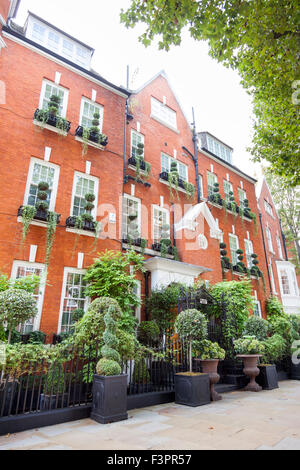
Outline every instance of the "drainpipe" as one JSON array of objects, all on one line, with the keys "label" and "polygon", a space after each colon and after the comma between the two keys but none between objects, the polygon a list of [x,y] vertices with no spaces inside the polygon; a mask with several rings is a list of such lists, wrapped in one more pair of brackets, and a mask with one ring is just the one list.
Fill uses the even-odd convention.
[{"label": "drainpipe", "polygon": [[183,145],[182,149],[189,154],[193,161],[195,166],[196,176],[197,197],[197,202],[199,203],[201,202],[200,181],[199,175],[198,156],[198,138],[196,128],[195,117],[194,112],[194,108],[192,108],[193,118],[193,133],[194,151],[194,155],[184,146]]},{"label": "drainpipe", "polygon": [[260,211],[259,215],[261,230],[263,242],[264,251],[267,268],[269,283],[271,295],[273,295],[273,293],[271,279],[268,262],[267,255],[265,240],[264,235],[262,221],[262,215]]},{"label": "drainpipe", "polygon": [[[129,99],[127,96],[125,107],[124,129],[124,142],[123,163],[123,173],[122,194],[122,210],[123,208],[123,202],[125,191],[125,186],[126,166],[126,156],[127,136],[127,125],[128,109]],[[123,215],[121,218],[121,255],[123,252]],[[129,88],[129,66],[127,66],[127,91]]]},{"label": "drainpipe", "polygon": [[[149,297],[149,285],[150,271],[146,271],[144,274],[145,282],[145,298],[148,299]],[[149,313],[147,307],[147,302],[145,302],[145,317],[147,322],[149,318]]]}]

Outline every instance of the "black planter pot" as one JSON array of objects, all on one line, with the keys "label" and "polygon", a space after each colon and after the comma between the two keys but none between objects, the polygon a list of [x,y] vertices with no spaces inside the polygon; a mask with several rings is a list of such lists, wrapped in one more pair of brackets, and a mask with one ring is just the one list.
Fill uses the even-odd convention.
[{"label": "black planter pot", "polygon": [[272,390],[278,388],[278,376],[277,372],[276,367],[275,365],[259,365],[260,373],[256,380],[257,382],[263,389],[268,390]]},{"label": "black planter pot", "polygon": [[181,374],[177,374],[174,376],[175,384],[175,403],[193,407],[201,406],[210,403],[210,382],[209,375],[207,374],[186,375],[185,372]]},{"label": "black planter pot", "polygon": [[[96,132],[92,131],[90,131],[89,138],[88,140],[94,143],[104,146],[104,147],[107,146],[108,142],[108,137],[107,137],[99,143],[99,136]],[[82,138],[83,134],[83,128],[82,126],[78,126],[75,132],[75,135],[81,138]]]},{"label": "black planter pot", "polygon": [[91,222],[84,220],[83,223],[82,227],[76,227],[76,217],[69,217],[66,221],[66,226],[70,228],[75,228],[88,231],[95,232],[96,228],[95,222]]},{"label": "black planter pot", "polygon": [[[52,114],[49,113],[47,121],[46,120],[45,124],[55,127],[57,127],[57,119],[58,119],[56,115]],[[34,119],[40,122],[43,122],[43,120],[38,117],[40,109],[37,109],[34,114]],[[66,125],[65,132],[69,132],[70,131],[71,123],[72,122],[66,121]]]},{"label": "black planter pot", "polygon": [[[37,210],[34,220],[38,220],[40,221],[47,222],[48,216],[48,211]],[[20,206],[18,210],[18,217],[22,217],[23,211],[23,206]],[[57,224],[59,224],[61,215],[59,214],[57,214]]]},{"label": "black planter pot", "polygon": [[[161,244],[159,243],[154,243],[152,246],[152,248],[154,251],[161,252]],[[167,255],[168,254],[172,256],[174,255],[173,247],[171,246],[169,246],[167,251]]]},{"label": "black planter pot", "polygon": [[127,376],[126,374],[118,376],[104,376],[94,375],[93,390],[93,398],[91,418],[99,423],[104,424],[126,420],[128,419],[127,408]]},{"label": "black planter pot", "polygon": [[222,198],[219,196],[214,195],[210,195],[208,199],[211,203],[216,204],[220,206],[224,205],[223,204]]},{"label": "black planter pot", "polygon": [[294,380],[300,380],[300,364],[296,365],[297,364],[292,364],[291,369],[291,379]]},{"label": "black planter pot", "polygon": [[183,189],[185,190],[185,181],[183,179],[179,178],[178,179],[178,186]]},{"label": "black planter pot", "polygon": [[289,361],[283,360],[283,361],[276,363],[276,367],[278,376],[278,381],[280,381],[289,380],[291,375],[291,365]]},{"label": "black planter pot", "polygon": [[162,172],[161,174],[160,172],[159,178],[165,181],[169,181],[169,173],[167,172]]},{"label": "black planter pot", "polygon": [[[134,157],[132,157],[128,159],[128,164],[136,167],[137,163],[136,162],[136,158]],[[144,160],[141,160],[140,165],[140,169],[143,171],[145,171],[146,167],[146,164]]]}]

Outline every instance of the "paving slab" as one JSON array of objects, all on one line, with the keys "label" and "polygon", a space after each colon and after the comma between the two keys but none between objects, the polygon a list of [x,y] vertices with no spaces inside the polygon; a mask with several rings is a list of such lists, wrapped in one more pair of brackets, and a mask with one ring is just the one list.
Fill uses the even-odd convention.
[{"label": "paving slab", "polygon": [[87,419],[0,437],[0,450],[123,450],[226,450],[300,450],[300,381],[286,381],[280,383],[279,389],[257,393],[236,391],[224,394],[222,401],[196,408],[188,407],[172,403],[154,406],[145,409],[129,410],[129,420],[103,425]]}]

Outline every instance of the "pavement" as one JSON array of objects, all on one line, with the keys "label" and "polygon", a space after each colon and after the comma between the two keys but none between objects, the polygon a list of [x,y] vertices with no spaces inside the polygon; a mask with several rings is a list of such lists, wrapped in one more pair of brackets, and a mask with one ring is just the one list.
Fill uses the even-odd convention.
[{"label": "pavement", "polygon": [[272,391],[263,391],[259,393],[244,392],[240,391],[223,394],[223,400],[196,408],[192,408],[172,403],[130,411],[128,420],[117,423],[102,425],[88,419],[52,426],[0,437],[0,450],[256,450],[300,450],[300,381],[285,381],[280,383],[280,388]]}]

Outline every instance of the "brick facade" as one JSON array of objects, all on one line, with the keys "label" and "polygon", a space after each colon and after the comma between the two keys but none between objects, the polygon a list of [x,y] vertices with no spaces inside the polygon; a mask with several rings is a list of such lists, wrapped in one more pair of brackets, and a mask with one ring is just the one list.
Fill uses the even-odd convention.
[{"label": "brick facade", "polygon": [[[121,206],[122,198],[126,91],[115,88],[70,66],[23,41],[19,38],[6,35],[5,40],[7,46],[2,53],[0,63],[0,79],[6,82],[6,105],[0,105],[0,141],[1,163],[0,184],[2,196],[0,200],[0,271],[11,275],[14,261],[29,261],[33,248],[37,246],[34,263],[43,264],[45,259],[46,226],[31,225],[25,244],[21,246],[22,226],[17,217],[18,208],[23,204],[31,159],[45,162],[46,148],[51,149],[49,163],[59,166],[59,176],[55,206],[54,210],[61,215],[52,252],[43,302],[40,329],[49,335],[58,331],[64,271],[65,267],[77,269],[80,264],[78,254],[84,254],[82,269],[86,268],[92,263],[96,253],[93,249],[94,238],[86,235],[77,235],[66,229],[65,221],[70,215],[74,176],[74,172],[87,173],[99,180],[97,220],[103,222],[103,230],[97,243],[97,252],[107,249],[121,250]],[[183,145],[193,154],[194,146],[190,127],[165,76],[163,72],[130,98],[130,108],[133,118],[126,126],[126,174],[135,177],[135,172],[127,166],[131,152],[131,137],[132,129],[145,136],[145,160],[152,165],[152,172],[149,178],[150,188],[131,180],[125,184],[125,193],[140,200],[142,205],[142,237],[148,240],[147,258],[160,255],[151,251],[152,242],[153,205],[170,209],[175,204],[175,224],[179,221],[184,213],[196,202],[196,194],[193,201],[188,201],[184,192],[179,190],[179,200],[170,198],[169,186],[159,180],[162,152],[187,165],[189,181],[196,185],[196,175],[193,160],[182,150]],[[224,241],[230,254],[228,234],[233,232],[238,236],[240,248],[245,251],[244,240],[251,240],[266,281],[266,293],[261,280],[251,279],[254,294],[259,302],[265,316],[265,300],[270,291],[255,193],[255,181],[235,168],[203,151],[198,152],[199,172],[203,179],[203,201],[207,201],[207,171],[213,171],[220,184],[220,194],[224,196],[223,179],[232,183],[235,198],[238,202],[238,188],[242,186],[246,193],[250,208],[257,216],[257,229],[253,221],[243,220],[207,202],[208,206],[223,232]],[[48,128],[42,129],[33,124],[33,113],[38,107],[43,79],[54,83],[59,75],[59,85],[69,92],[66,117],[71,123],[71,130],[65,138]],[[209,226],[204,222],[203,232],[208,242],[208,249],[201,249],[188,230],[172,233],[182,262],[211,269],[200,278],[214,283],[222,281],[219,240],[211,238]],[[75,139],[75,131],[78,126],[82,96],[91,100],[96,91],[96,103],[104,107],[103,131],[110,141],[103,151],[90,146],[86,155],[82,156],[82,144]],[[155,98],[176,112],[177,122],[177,132],[151,117],[151,97]],[[229,272],[225,274],[227,280],[239,280],[241,276]],[[144,279],[140,277],[143,297],[145,293]],[[171,228],[173,224],[171,209]]]}]

